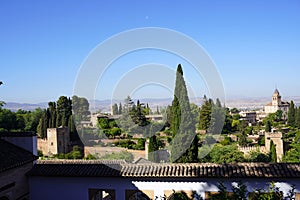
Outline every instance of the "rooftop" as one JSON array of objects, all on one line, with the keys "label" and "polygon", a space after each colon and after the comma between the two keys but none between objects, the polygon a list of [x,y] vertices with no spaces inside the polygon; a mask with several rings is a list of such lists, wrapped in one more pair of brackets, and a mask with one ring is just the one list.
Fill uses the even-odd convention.
[{"label": "rooftop", "polygon": [[27,137],[36,136],[36,133],[32,132],[0,132],[0,138],[3,137]]},{"label": "rooftop", "polygon": [[98,160],[94,161],[87,161],[83,160],[79,161],[61,161],[55,162],[46,160],[44,161],[39,161],[28,174],[31,176],[65,176],[88,177],[132,177],[155,178],[184,178],[188,177],[193,178],[300,178],[300,163],[247,163],[225,164],[200,163],[186,164],[169,164],[171,163],[159,164],[155,163],[149,164],[131,164],[123,162],[107,163]]},{"label": "rooftop", "polygon": [[38,159],[38,157],[33,155],[32,153],[26,150],[15,145],[0,139],[0,173],[13,168],[21,166],[28,163],[32,162],[37,159]]}]

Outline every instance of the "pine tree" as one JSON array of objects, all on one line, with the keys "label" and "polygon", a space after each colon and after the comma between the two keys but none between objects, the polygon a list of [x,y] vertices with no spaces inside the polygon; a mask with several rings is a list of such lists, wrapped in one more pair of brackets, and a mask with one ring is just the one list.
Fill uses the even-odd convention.
[{"label": "pine tree", "polygon": [[287,121],[289,126],[290,126],[294,127],[295,125],[295,108],[294,103],[295,102],[291,101],[288,113],[288,121]]},{"label": "pine tree", "polygon": [[185,163],[197,162],[198,158],[198,139],[195,133],[195,124],[191,113],[189,100],[188,96],[185,82],[183,76],[183,72],[180,63],[177,68],[176,80],[175,85],[174,98],[172,104],[172,109],[171,128],[173,135],[171,154],[171,161],[174,162],[187,162]]}]

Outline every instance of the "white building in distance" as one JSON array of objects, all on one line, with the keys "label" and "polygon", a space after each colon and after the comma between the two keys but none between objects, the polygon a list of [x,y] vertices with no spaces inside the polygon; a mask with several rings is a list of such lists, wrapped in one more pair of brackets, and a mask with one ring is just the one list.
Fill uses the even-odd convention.
[{"label": "white building in distance", "polygon": [[266,105],[264,106],[264,110],[267,115],[271,113],[274,113],[279,110],[283,111],[283,118],[285,119],[287,118],[287,114],[289,109],[289,102],[285,102],[281,100],[281,97],[279,92],[276,88],[272,97],[272,101]]}]

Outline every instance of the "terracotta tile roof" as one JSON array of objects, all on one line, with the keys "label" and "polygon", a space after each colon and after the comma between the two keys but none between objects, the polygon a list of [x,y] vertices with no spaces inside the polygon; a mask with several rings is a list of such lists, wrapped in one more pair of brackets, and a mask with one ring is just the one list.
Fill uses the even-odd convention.
[{"label": "terracotta tile roof", "polygon": [[159,178],[163,177],[168,178],[183,178],[187,177],[196,178],[252,178],[300,178],[300,163],[276,163],[272,164],[264,163],[249,163],[227,164],[198,163],[190,164],[130,164],[122,162],[112,164],[110,163],[106,164],[101,161],[85,161],[61,162],[43,161],[36,164],[29,174],[32,176],[107,176],[130,177]]},{"label": "terracotta tile roof", "polygon": [[30,162],[32,162],[37,159],[38,159],[38,157],[33,155],[32,153],[26,150],[8,142],[1,139],[0,140],[0,173],[13,168],[21,166]]},{"label": "terracotta tile roof", "polygon": [[0,132],[0,138],[3,137],[23,137],[36,136],[36,133],[32,132]]},{"label": "terracotta tile roof", "polygon": [[120,161],[98,160],[39,160],[28,174],[30,176],[52,176],[81,177],[105,177],[120,176],[121,165],[126,162],[122,160]]}]

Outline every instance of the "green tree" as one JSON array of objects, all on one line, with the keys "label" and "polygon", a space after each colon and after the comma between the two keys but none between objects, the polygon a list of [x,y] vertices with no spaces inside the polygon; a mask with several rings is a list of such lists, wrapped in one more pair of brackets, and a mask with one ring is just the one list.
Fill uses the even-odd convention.
[{"label": "green tree", "polygon": [[55,128],[56,126],[57,111],[56,110],[56,103],[54,102],[50,102],[48,103],[48,107],[47,111],[49,116],[49,122],[48,127],[51,128]]},{"label": "green tree", "polygon": [[247,139],[247,135],[244,130],[239,136],[238,139],[238,144],[243,147],[247,146],[248,144]]},{"label": "green tree", "polygon": [[156,152],[159,148],[156,136],[154,134],[153,136],[149,138],[148,155],[148,160],[152,161],[153,162],[159,162],[157,152]]},{"label": "green tree", "polygon": [[7,109],[2,109],[0,106],[0,129],[7,131],[10,131],[17,128],[17,119],[15,113],[14,113],[11,111]]},{"label": "green tree", "polygon": [[[138,99],[135,111],[133,114],[134,122],[139,126],[146,126],[148,124],[147,120],[145,116],[145,112],[142,112],[146,109],[144,108],[143,109],[142,103],[141,105],[139,100]],[[147,109],[150,109],[148,108],[150,107],[146,108]]]},{"label": "green tree", "polygon": [[67,96],[60,96],[57,102],[57,113],[56,126],[58,127],[63,126],[67,126],[69,118],[72,113],[72,103],[71,99],[66,97]]},{"label": "green tree", "polygon": [[23,115],[16,114],[16,124],[17,122],[16,127],[17,130],[24,131],[25,129],[25,121]]},{"label": "green tree", "polygon": [[233,132],[232,121],[233,123],[232,115],[231,117],[229,109],[226,109],[225,112],[225,119],[223,128],[222,133],[223,134],[227,135]]},{"label": "green tree", "polygon": [[296,128],[298,128],[299,130],[300,126],[300,108],[295,108],[295,124],[294,124]]},{"label": "green tree", "polygon": [[47,137],[48,120],[46,110],[45,110],[41,118],[40,119],[39,123],[37,127],[37,132],[40,137],[43,138],[43,139]]},{"label": "green tree", "polygon": [[265,130],[267,132],[271,132],[272,126],[271,128],[271,123],[268,119],[268,121],[266,121]]},{"label": "green tree", "polygon": [[211,134],[216,134],[221,133],[222,129],[224,125],[225,115],[226,110],[222,107],[220,100],[217,97],[216,102],[216,104],[215,105],[211,99],[211,103],[212,106],[211,111],[211,118],[209,127],[208,132]]},{"label": "green tree", "polygon": [[200,109],[196,104],[192,103],[190,104],[191,116],[195,124],[195,128],[196,126],[197,124],[198,126],[198,121],[200,110]]},{"label": "green tree", "polygon": [[236,145],[228,145],[224,146],[220,145],[216,144],[218,145],[215,145],[210,153],[211,161],[209,162],[218,163],[230,163],[243,162],[244,160],[244,156],[243,152],[239,151]]},{"label": "green tree", "polygon": [[294,127],[295,123],[295,108],[294,103],[292,100],[289,107],[288,115],[288,119],[287,121],[288,125]]},{"label": "green tree", "polygon": [[78,122],[85,120],[89,120],[90,118],[89,103],[87,99],[83,97],[79,97],[75,95],[72,98],[72,105],[71,105],[73,108],[74,119],[77,123]]},{"label": "green tree", "polygon": [[37,127],[40,121],[40,119],[44,113],[44,110],[40,109],[42,108],[38,108],[33,111],[28,111],[23,115],[25,122],[25,131],[32,131],[36,132],[37,131]]},{"label": "green tree", "polygon": [[71,135],[78,133],[77,132],[75,124],[73,115],[70,115],[68,123],[68,127]]},{"label": "green tree", "polygon": [[206,96],[203,97],[204,101],[200,109],[199,118],[199,129],[202,130],[208,130],[210,124],[211,116],[211,112],[212,106],[211,101],[208,101],[206,97]]},{"label": "green tree", "polygon": [[73,146],[73,150],[69,153],[66,155],[68,159],[82,159],[83,157],[83,155],[82,154],[79,146]]},{"label": "green tree", "polygon": [[271,162],[272,162],[276,163],[277,161],[277,160],[276,145],[274,144],[272,140],[270,142],[270,156]]},{"label": "green tree", "polygon": [[177,192],[173,191],[173,194],[167,199],[170,200],[190,200],[190,199],[187,194],[186,192],[182,191]]},{"label": "green tree", "polygon": [[251,151],[249,155],[248,161],[251,162],[270,162],[271,160],[269,155],[262,153],[261,153],[258,151]]},{"label": "green tree", "polygon": [[172,122],[171,123],[172,119],[172,106],[168,105],[166,109],[165,116],[164,114],[165,127],[170,127]]},{"label": "green tree", "polygon": [[173,133],[173,137],[171,151],[171,162],[184,162],[186,163],[191,162],[197,162],[198,156],[198,139],[195,133],[195,123],[192,118],[189,100],[186,87],[185,81],[183,75],[183,71],[180,63],[177,68],[175,87],[174,94],[174,98],[172,104],[172,110],[171,129]]},{"label": "green tree", "polygon": [[254,200],[280,200],[284,199],[283,196],[283,192],[279,190],[281,189],[277,187],[276,187],[274,183],[272,182],[271,182],[269,187],[267,191],[261,190],[259,189],[254,191],[249,197],[249,199]]},{"label": "green tree", "polygon": [[119,113],[118,105],[116,103],[112,105],[112,114],[114,115],[118,115]]},{"label": "green tree", "polygon": [[222,183],[224,182],[219,182],[218,187],[219,190],[217,194],[211,194],[209,191],[208,195],[208,199],[215,200],[230,200],[231,198],[230,194],[229,196],[229,191],[228,193],[226,186]]},{"label": "green tree", "polygon": [[111,127],[110,133],[113,138],[117,137],[115,136],[120,136],[122,134],[122,130],[121,129],[117,127],[113,127],[112,129]]},{"label": "green tree", "polygon": [[300,131],[299,129],[296,133],[296,134],[292,143],[290,146],[291,148],[286,152],[284,156],[283,161],[288,162],[299,162],[300,158]]},{"label": "green tree", "polygon": [[98,124],[96,124],[100,127],[98,128],[105,129],[109,129],[110,128],[109,123],[109,122],[108,118],[104,117],[100,117],[102,118],[98,118]]},{"label": "green tree", "polygon": [[232,141],[231,138],[227,136],[226,137],[225,135],[224,140],[220,141],[220,144],[224,145],[222,146],[229,145],[233,142]]},{"label": "green tree", "polygon": [[280,121],[282,119],[283,115],[283,111],[281,110],[277,110],[275,113],[275,119],[276,121]]}]

